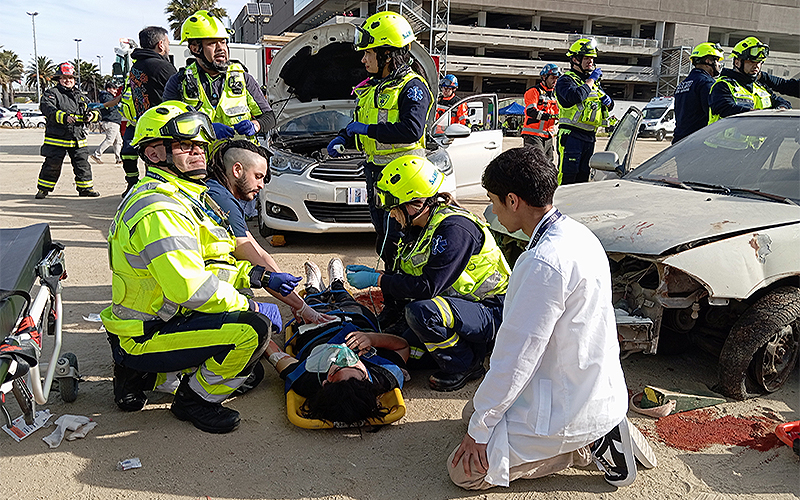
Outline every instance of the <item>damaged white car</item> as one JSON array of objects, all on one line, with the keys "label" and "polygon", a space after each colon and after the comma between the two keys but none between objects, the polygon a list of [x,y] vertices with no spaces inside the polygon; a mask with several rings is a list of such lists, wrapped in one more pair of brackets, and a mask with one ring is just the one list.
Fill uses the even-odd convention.
[{"label": "damaged white car", "polygon": [[[618,330],[622,351],[651,353],[682,350],[694,345],[719,357],[717,391],[738,400],[778,389],[793,376],[800,345],[800,137],[800,111],[755,111],[721,120],[680,141],[620,178],[613,172],[624,173],[627,169],[619,150],[596,153],[589,164],[611,178],[598,182],[558,187],[554,203],[564,213],[588,226],[602,242],[610,261]],[[636,129],[637,118],[626,121]]]},{"label": "damaged white car", "polygon": [[[363,153],[347,149],[340,157],[331,158],[325,147],[351,120],[356,103],[351,89],[369,76],[360,60],[363,54],[352,49],[356,27],[349,23],[320,26],[297,37],[278,51],[269,69],[268,94],[277,118],[277,125],[266,146],[273,154],[270,163],[272,179],[260,193],[259,222],[260,233],[265,237],[277,231],[321,232],[373,232],[367,205]],[[496,94],[470,96],[461,102],[479,103],[485,130],[473,131],[462,125],[449,123],[447,114],[428,126],[427,158],[447,175],[443,189],[457,196],[483,195],[480,180],[483,169],[502,149],[502,132],[498,126]],[[438,82],[437,71],[433,59],[420,44],[412,42],[411,55],[421,66],[427,82]]]}]

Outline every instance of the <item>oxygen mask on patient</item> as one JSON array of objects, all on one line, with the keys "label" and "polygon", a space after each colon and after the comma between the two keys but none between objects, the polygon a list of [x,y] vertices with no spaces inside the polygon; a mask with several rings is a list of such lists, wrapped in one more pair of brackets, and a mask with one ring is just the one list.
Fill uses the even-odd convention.
[{"label": "oxygen mask on patient", "polygon": [[350,367],[354,366],[358,363],[359,359],[358,355],[350,348],[343,344],[323,344],[314,347],[306,360],[305,371],[317,373],[327,373],[331,366],[334,365],[341,367]]}]

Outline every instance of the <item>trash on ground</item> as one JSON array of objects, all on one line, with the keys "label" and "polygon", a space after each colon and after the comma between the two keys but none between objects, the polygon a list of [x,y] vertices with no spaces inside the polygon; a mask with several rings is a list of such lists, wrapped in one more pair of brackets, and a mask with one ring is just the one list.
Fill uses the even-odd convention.
[{"label": "trash on ground", "polygon": [[642,401],[644,396],[644,392],[639,392],[631,397],[629,406],[636,412],[648,416],[656,418],[664,417],[672,413],[675,409],[676,405],[676,401],[671,399],[666,400],[664,404],[656,406],[645,408],[642,405]]},{"label": "trash on ground", "polygon": [[676,404],[672,413],[676,413],[693,410],[725,403],[726,399],[708,394],[690,394],[672,391],[652,386],[645,386],[640,405],[642,409],[656,408],[665,405],[670,400],[674,400]]},{"label": "trash on ground", "polygon": [[132,459],[121,460],[117,465],[117,470],[122,471],[128,470],[136,468],[141,468],[142,466],[141,462],[139,458],[130,458]]},{"label": "trash on ground", "polygon": [[89,417],[76,415],[63,415],[55,421],[56,429],[49,435],[43,438],[50,448],[57,448],[63,440],[67,431],[74,431],[67,438],[68,441],[85,437],[85,435],[97,425]]},{"label": "trash on ground", "polygon": [[275,247],[279,247],[286,246],[286,241],[284,236],[282,235],[274,235],[270,238],[269,242],[271,246]]},{"label": "trash on ground", "polygon": [[83,316],[83,319],[88,322],[102,322],[102,320],[99,313],[90,313],[86,316]]},{"label": "trash on ground", "polygon": [[775,432],[776,436],[784,443],[792,449],[800,457],[800,421],[794,421],[781,424],[776,427]]},{"label": "trash on ground", "polygon": [[52,415],[49,409],[46,409],[35,412],[34,421],[32,425],[25,424],[24,415],[22,415],[12,421],[12,427],[9,429],[7,425],[3,425],[3,430],[18,442],[45,425]]}]

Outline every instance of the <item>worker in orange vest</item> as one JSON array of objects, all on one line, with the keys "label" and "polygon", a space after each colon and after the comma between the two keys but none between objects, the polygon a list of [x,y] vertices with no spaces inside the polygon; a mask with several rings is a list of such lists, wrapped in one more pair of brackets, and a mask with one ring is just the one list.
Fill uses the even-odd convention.
[{"label": "worker in orange vest", "polygon": [[552,161],[554,149],[554,137],[556,133],[556,122],[559,112],[557,101],[554,92],[555,84],[560,75],[560,71],[556,64],[549,63],[540,71],[541,81],[524,93],[525,113],[525,121],[521,132],[525,146],[540,148]]},{"label": "worker in orange vest", "polygon": [[[447,74],[440,82],[441,94],[437,102],[436,115],[437,119],[455,105],[459,100],[455,93],[458,87],[458,81],[454,74]],[[467,125],[467,108],[466,104],[460,104],[453,113],[452,110],[450,124],[457,123]]]}]

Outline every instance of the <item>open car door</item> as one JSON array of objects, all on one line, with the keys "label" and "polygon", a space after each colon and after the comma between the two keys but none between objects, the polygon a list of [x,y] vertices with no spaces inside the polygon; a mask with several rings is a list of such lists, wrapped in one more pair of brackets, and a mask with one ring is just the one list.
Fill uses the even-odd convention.
[{"label": "open car door", "polygon": [[[631,165],[635,143],[642,117],[642,111],[634,107],[630,107],[617,124],[603,153],[595,153],[590,160],[590,166],[601,158],[613,166],[613,171],[592,168],[590,180],[597,181],[607,179],[615,179],[621,177],[633,169]],[[615,158],[607,153],[616,154]]]},{"label": "open car door", "polygon": [[[456,197],[485,196],[485,191],[481,186],[481,177],[484,169],[489,162],[502,152],[503,137],[498,118],[498,100],[496,94],[481,94],[462,99],[433,122],[430,131],[435,140],[447,150],[454,168],[457,188]],[[454,127],[451,131],[459,129],[459,133],[448,138],[448,127]],[[469,132],[465,131],[466,126]]]}]

